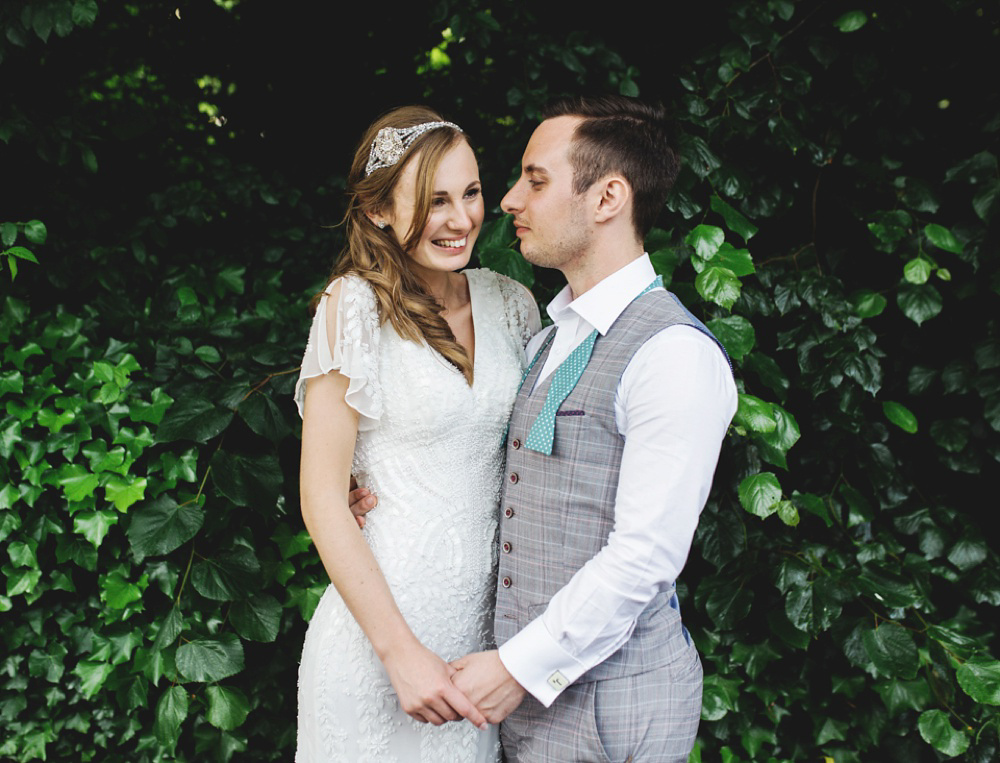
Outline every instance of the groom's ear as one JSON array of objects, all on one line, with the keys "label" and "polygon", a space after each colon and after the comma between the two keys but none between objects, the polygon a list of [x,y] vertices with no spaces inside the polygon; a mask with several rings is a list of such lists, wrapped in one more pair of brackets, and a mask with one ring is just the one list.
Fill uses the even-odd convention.
[{"label": "groom's ear", "polygon": [[595,221],[599,223],[607,222],[623,214],[628,214],[632,200],[632,190],[628,182],[621,175],[610,175],[595,183],[600,193],[595,214]]}]

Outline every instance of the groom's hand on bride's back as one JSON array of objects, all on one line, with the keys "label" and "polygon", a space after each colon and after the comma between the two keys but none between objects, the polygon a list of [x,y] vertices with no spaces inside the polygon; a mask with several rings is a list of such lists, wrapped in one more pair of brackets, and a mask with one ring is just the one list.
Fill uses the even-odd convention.
[{"label": "groom's hand on bride's back", "polygon": [[359,527],[363,528],[365,524],[365,516],[369,511],[377,506],[378,499],[369,489],[357,487],[357,481],[353,475],[350,480],[350,491],[348,495],[349,507],[357,522]]}]

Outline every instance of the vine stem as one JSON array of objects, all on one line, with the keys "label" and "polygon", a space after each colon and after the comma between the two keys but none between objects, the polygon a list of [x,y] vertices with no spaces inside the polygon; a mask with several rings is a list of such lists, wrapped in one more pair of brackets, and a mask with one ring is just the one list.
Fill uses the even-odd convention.
[{"label": "vine stem", "polygon": [[240,401],[242,403],[274,378],[284,375],[297,372],[301,370],[301,366],[295,368],[270,374],[257,384],[252,387]]},{"label": "vine stem", "polygon": [[174,603],[175,606],[179,606],[179,601],[189,576],[195,554],[195,545],[192,543],[190,554],[177,596]]}]

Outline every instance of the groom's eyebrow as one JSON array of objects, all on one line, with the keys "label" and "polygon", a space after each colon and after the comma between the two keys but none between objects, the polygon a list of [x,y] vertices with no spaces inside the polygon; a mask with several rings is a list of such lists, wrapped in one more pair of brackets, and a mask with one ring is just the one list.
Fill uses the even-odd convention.
[{"label": "groom's eyebrow", "polygon": [[525,174],[538,174],[547,175],[548,173],[546,169],[538,165],[534,164],[529,164],[524,168]]}]

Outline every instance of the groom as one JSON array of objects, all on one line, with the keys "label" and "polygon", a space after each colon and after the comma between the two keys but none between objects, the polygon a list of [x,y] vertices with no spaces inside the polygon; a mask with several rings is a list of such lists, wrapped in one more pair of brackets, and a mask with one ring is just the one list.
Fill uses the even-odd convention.
[{"label": "groom", "polygon": [[707,329],[658,284],[642,243],[662,208],[677,171],[677,160],[667,141],[662,110],[622,97],[564,99],[548,106],[523,155],[521,176],[500,204],[513,217],[523,256],[536,265],[560,269],[569,283],[547,307],[557,330],[542,331],[527,347],[528,358],[534,359],[515,402],[509,431],[500,534],[501,547],[495,628],[498,649],[456,660],[453,681],[493,724],[499,722],[507,761],[558,763],[599,760],[687,761],[700,718],[702,671],[697,652],[682,624],[674,584],[688,554],[698,518],[708,496],[722,441],[736,408],[737,395],[726,353]]}]

